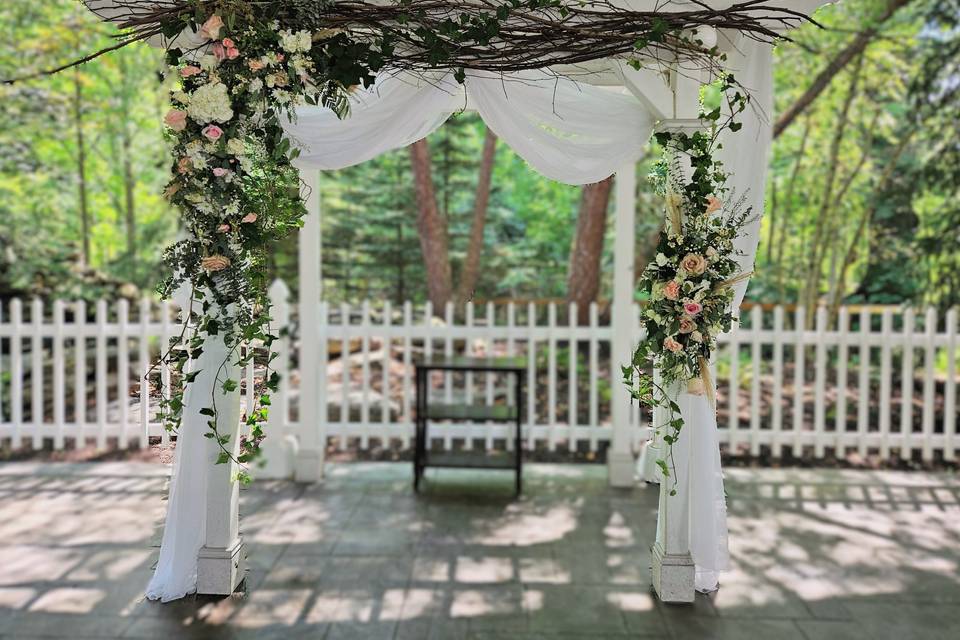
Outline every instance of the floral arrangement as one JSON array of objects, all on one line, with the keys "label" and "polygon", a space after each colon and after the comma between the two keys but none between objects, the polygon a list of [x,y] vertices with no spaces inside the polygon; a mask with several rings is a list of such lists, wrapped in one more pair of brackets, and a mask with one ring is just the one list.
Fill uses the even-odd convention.
[{"label": "floral arrangement", "polygon": [[[750,277],[751,273],[741,271],[734,242],[741,229],[751,221],[750,210],[744,207],[744,197],[725,203],[722,198],[732,196],[725,187],[726,177],[719,162],[713,159],[719,130],[725,127],[739,128],[732,116],[711,133],[659,133],[658,140],[666,150],[665,170],[658,173],[661,191],[666,203],[666,223],[660,235],[654,260],[646,267],[639,281],[639,289],[647,300],[641,319],[646,335],[635,351],[630,366],[623,367],[624,378],[633,398],[645,405],[664,408],[669,414],[663,439],[668,448],[667,458],[672,457],[672,446],[678,439],[684,423],[675,397],[678,392],[705,395],[714,403],[714,385],[709,373],[709,363],[721,333],[729,330],[733,320],[732,306],[734,285]],[[725,94],[732,93],[728,106],[734,115],[742,112],[748,100],[737,90],[733,77],[727,77],[722,88]],[[666,458],[657,461],[665,478],[671,475]],[[719,109],[703,116],[708,120],[720,121]],[[692,173],[688,182],[682,177]],[[650,369],[659,372],[656,379]]]},{"label": "floral arrangement", "polygon": [[[270,346],[276,338],[270,329],[266,253],[272,241],[301,226],[305,213],[298,170],[292,164],[298,151],[284,135],[281,118],[294,118],[297,105],[322,104],[344,114],[349,86],[342,81],[372,82],[368,67],[349,69],[335,80],[321,70],[331,62],[329,49],[338,47],[336,31],[282,30],[277,22],[262,26],[230,27],[236,20],[213,14],[196,26],[194,39],[200,44],[188,51],[170,49],[167,62],[178,80],[164,121],[173,141],[172,177],[163,195],[181,211],[188,236],[167,249],[165,258],[173,273],[161,288],[165,295],[186,284],[192,288],[192,319],[196,329],[185,350],[176,346],[184,337],[176,338],[162,360],[184,374],[188,361],[199,356],[206,336],[224,335],[230,358],[242,367],[258,360],[267,369],[257,394],[258,402],[245,416],[250,433],[242,439],[237,461],[245,464],[257,458],[271,393],[280,381],[277,373],[270,370]],[[228,436],[216,430],[217,409],[214,396],[213,405],[202,410],[209,418],[209,433],[221,446],[220,463],[234,459]],[[171,431],[179,427],[183,406],[182,389],[163,401],[164,422]],[[226,393],[238,389],[239,381],[222,377],[226,367],[221,366],[216,382]],[[191,371],[182,377],[188,385],[200,371]]]}]

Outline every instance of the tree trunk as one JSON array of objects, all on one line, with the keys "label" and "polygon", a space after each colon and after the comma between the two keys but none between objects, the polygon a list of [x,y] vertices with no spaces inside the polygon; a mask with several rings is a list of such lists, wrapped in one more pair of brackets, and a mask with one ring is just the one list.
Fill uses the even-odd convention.
[{"label": "tree trunk", "polygon": [[600,287],[601,260],[605,234],[608,205],[613,184],[612,176],[603,181],[583,187],[574,242],[571,250],[568,274],[568,301],[578,303],[578,323],[585,324],[589,317],[589,304],[597,299]]},{"label": "tree trunk", "polygon": [[483,242],[484,230],[489,201],[494,164],[497,138],[491,130],[487,127],[482,155],[474,206],[473,218],[470,233],[467,253],[460,279],[457,296],[458,303],[463,304],[473,299],[478,278]]},{"label": "tree trunk", "polygon": [[829,231],[832,226],[832,216],[834,201],[834,188],[840,160],[840,148],[849,120],[849,111],[857,93],[860,74],[864,57],[860,56],[852,73],[846,96],[835,128],[828,156],[827,174],[823,184],[823,192],[819,201],[820,211],[817,221],[806,270],[802,303],[806,306],[807,326],[811,325],[814,315],[819,289],[821,272]]},{"label": "tree trunk", "polygon": [[870,203],[864,210],[848,246],[841,264],[830,302],[830,313],[831,323],[836,317],[840,306],[846,293],[846,280],[849,269],[856,258],[857,252],[857,247],[874,216],[878,207],[881,197],[886,190],[893,175],[900,157],[916,130],[911,128],[904,134],[883,170]]},{"label": "tree trunk", "polygon": [[442,315],[447,302],[452,298],[452,279],[449,258],[447,221],[438,208],[431,170],[430,150],[425,138],[409,146],[415,186],[415,194],[418,207],[417,224],[422,254],[426,272],[428,297],[433,305],[435,314]]},{"label": "tree trunk", "polygon": [[77,152],[78,204],[81,221],[82,245],[82,263],[87,266],[90,262],[90,226],[86,169],[86,145],[83,124],[83,93],[79,68],[74,70],[73,114]]},{"label": "tree trunk", "polygon": [[775,124],[773,134],[774,138],[778,137],[800,114],[804,112],[829,85],[834,77],[852,60],[863,52],[868,45],[878,33],[881,26],[894,15],[897,10],[911,2],[911,0],[887,0],[885,7],[872,26],[858,33],[843,50],[838,53],[816,77],[804,93],[785,111],[780,115]]},{"label": "tree trunk", "polygon": [[123,155],[123,174],[125,203],[126,251],[129,259],[134,260],[136,256],[136,221],[135,192],[136,182],[132,165],[132,137],[125,122],[123,129],[122,143]]},{"label": "tree trunk", "polygon": [[777,246],[777,254],[775,260],[778,285],[778,301],[781,303],[785,302],[785,272],[783,263],[788,227],[788,217],[791,210],[797,182],[811,130],[811,121],[809,115],[805,120],[804,131],[796,158],[788,183],[784,200],[783,220],[780,226],[780,237]]}]

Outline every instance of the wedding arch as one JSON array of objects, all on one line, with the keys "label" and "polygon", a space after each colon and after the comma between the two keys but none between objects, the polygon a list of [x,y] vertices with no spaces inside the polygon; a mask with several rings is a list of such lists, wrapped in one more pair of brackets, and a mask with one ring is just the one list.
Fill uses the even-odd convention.
[{"label": "wedding arch", "polygon": [[[695,589],[714,590],[727,559],[726,516],[709,361],[718,333],[729,329],[745,292],[757,245],[772,121],[772,45],[785,30],[802,22],[826,0],[777,1],[551,0],[276,0],[84,0],[92,11],[122,27],[115,49],[142,40],[164,48],[177,84],[166,122],[174,141],[173,177],[164,195],[182,211],[188,236],[169,249],[167,291],[188,287],[188,313],[193,329],[185,348],[171,349],[163,358],[182,372],[186,391],[165,400],[166,418],[179,435],[161,556],[147,595],[167,601],[191,593],[230,594],[244,576],[244,552],[238,524],[238,469],[258,457],[275,374],[266,376],[258,406],[247,408],[243,436],[236,371],[257,357],[269,365],[272,340],[264,264],[270,242],[303,225],[308,232],[301,247],[301,272],[319,269],[318,171],[352,165],[423,138],[458,110],[472,109],[537,171],[562,183],[585,184],[617,174],[617,208],[612,321],[614,358],[622,362],[627,385],[613,384],[614,436],[609,455],[610,483],[628,487],[634,480],[634,462],[623,434],[633,399],[655,407],[654,438],[645,449],[644,476],[662,481],[652,576],[657,593],[666,602],[691,602]],[[636,348],[633,264],[635,165],[653,132],[672,156],[664,189],[667,222],[654,261],[640,280],[651,301],[641,319],[647,333]],[[300,437],[296,477],[309,481],[321,478],[324,444],[319,428],[306,428]],[[301,290],[301,326],[314,327],[320,290]],[[700,107],[701,86],[716,82],[726,100],[705,114]],[[301,423],[320,426],[320,414],[306,401]],[[301,387],[315,390],[319,373],[304,371]],[[321,336],[304,335],[303,349],[321,349]]]}]

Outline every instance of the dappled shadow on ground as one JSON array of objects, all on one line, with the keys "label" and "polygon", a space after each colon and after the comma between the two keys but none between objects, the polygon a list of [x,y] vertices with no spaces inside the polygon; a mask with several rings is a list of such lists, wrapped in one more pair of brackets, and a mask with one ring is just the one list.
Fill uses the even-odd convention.
[{"label": "dappled shadow on ground", "polygon": [[431,470],[423,494],[413,494],[409,466],[384,464],[332,465],[323,485],[262,482],[242,492],[242,523],[251,567],[243,592],[228,598],[192,597],[166,605],[144,601],[141,594],[156,560],[167,487],[163,466],[113,463],[84,465],[0,465],[0,638],[64,637],[461,639],[630,638],[952,638],[960,636],[960,481],[942,475],[871,472],[737,469],[728,472],[732,565],[720,591],[689,606],[663,606],[650,594],[649,550],[656,522],[656,488],[608,489],[604,469],[596,466],[528,466],[523,497],[513,499],[511,474]]}]

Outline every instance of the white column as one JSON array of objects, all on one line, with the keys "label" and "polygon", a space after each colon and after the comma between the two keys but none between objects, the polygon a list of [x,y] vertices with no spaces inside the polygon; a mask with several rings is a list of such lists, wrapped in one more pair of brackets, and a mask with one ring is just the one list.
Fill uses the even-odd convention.
[{"label": "white column", "polygon": [[[213,439],[205,439],[206,455],[205,464],[210,465],[207,478],[206,495],[205,534],[203,547],[199,551],[197,561],[197,590],[199,594],[224,595],[232,594],[245,575],[245,557],[238,519],[239,484],[236,480],[237,467],[236,463],[214,464],[222,451]],[[221,335],[206,338],[203,352],[194,367],[201,372],[193,383],[191,398],[194,402],[199,398],[215,398],[218,433],[231,436],[225,447],[236,457],[239,452],[240,408],[240,389],[226,393],[221,386],[227,379],[238,380],[237,354],[230,354]],[[190,526],[190,523],[179,522],[179,526]]]},{"label": "white column", "polygon": [[[662,425],[670,419],[669,411],[662,408],[657,411],[654,422],[661,427],[655,446],[660,448],[652,454],[665,459],[670,470],[671,477],[661,477],[657,526],[657,536],[652,555],[652,571],[653,585],[659,598],[664,602],[681,603],[693,602],[695,594],[695,565],[690,552],[690,517],[691,499],[689,491],[690,464],[692,447],[690,441],[696,429],[690,422],[691,414],[691,396],[687,394],[684,383],[677,383],[666,390],[671,399],[678,404],[685,424],[679,437],[668,454],[662,439],[664,429]],[[685,105],[695,104],[693,86],[697,82],[686,78],[683,88],[675,89],[679,98],[685,96]],[[690,123],[688,117],[672,123],[664,123],[663,128],[669,130],[696,128],[700,123]],[[681,154],[679,164],[685,180],[693,174],[688,158]]]},{"label": "white column", "polygon": [[631,487],[634,483],[635,463],[631,447],[631,397],[620,376],[620,366],[630,362],[634,347],[633,341],[635,316],[633,310],[634,276],[636,180],[635,165],[631,163],[618,171],[615,181],[616,196],[613,294],[611,313],[612,389],[612,438],[608,456],[608,474],[610,485],[616,487]]},{"label": "white column", "polygon": [[299,368],[300,376],[299,413],[300,424],[299,443],[295,465],[295,479],[300,482],[314,482],[322,478],[325,452],[325,439],[326,416],[321,415],[320,375],[326,373],[320,371],[320,298],[322,293],[321,278],[321,218],[319,172],[314,169],[303,169],[300,174],[304,182],[304,196],[308,212],[299,235],[299,316],[300,338]]},{"label": "white column", "polygon": [[[694,583],[695,567],[690,551],[690,497],[689,490],[692,426],[686,424],[679,438],[672,448],[672,455],[667,462],[672,476],[661,479],[660,488],[656,540],[652,553],[652,573],[653,585],[659,598],[664,602],[679,603],[693,602],[695,593]],[[668,393],[680,406],[682,416],[690,416],[689,404],[691,396],[680,392],[679,384],[674,386]]]}]

